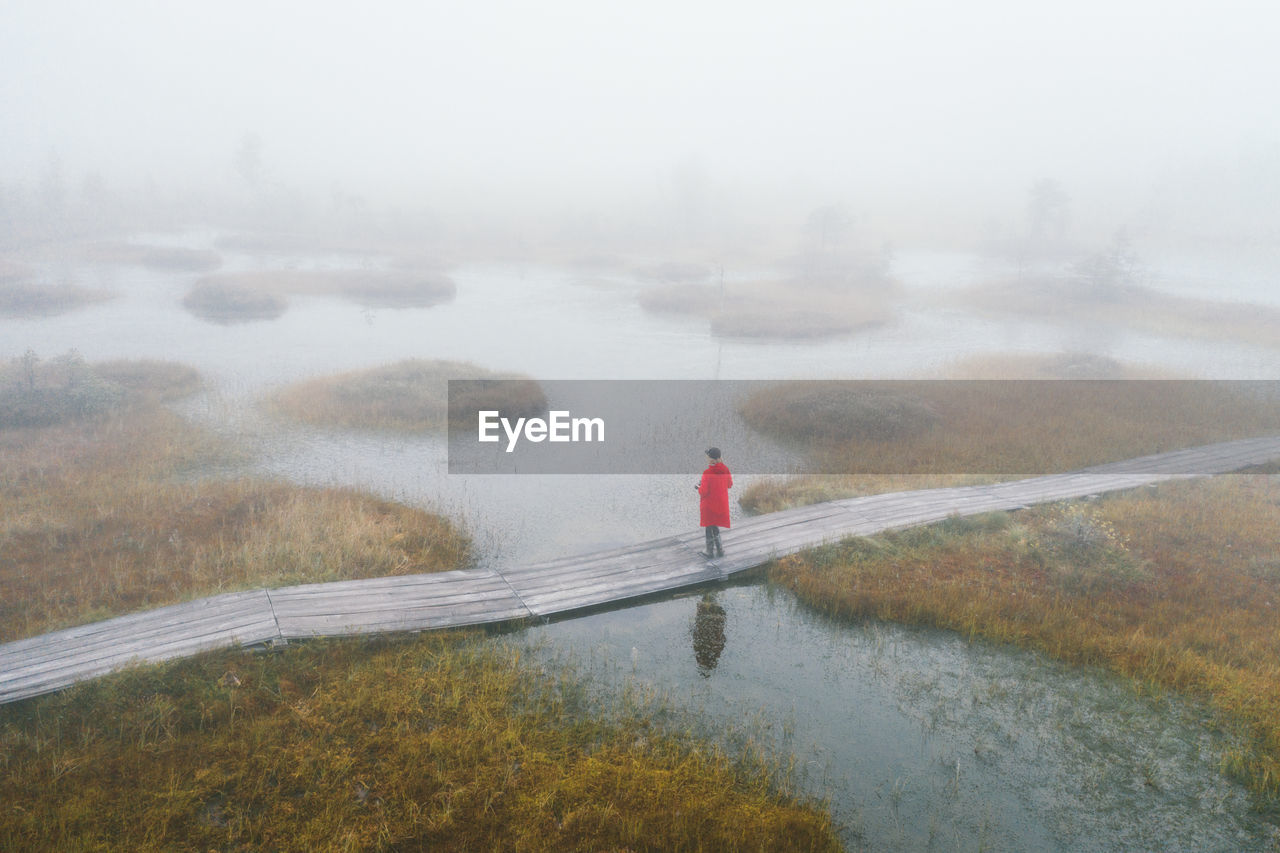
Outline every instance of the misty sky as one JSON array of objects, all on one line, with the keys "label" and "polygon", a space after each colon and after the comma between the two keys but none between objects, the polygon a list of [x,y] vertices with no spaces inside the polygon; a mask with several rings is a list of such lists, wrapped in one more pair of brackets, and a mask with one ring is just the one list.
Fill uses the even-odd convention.
[{"label": "misty sky", "polygon": [[235,153],[251,133],[260,140],[263,172],[273,180],[373,193],[441,184],[515,190],[564,188],[566,192],[642,187],[689,163],[722,182],[939,193],[996,185],[1024,188],[1041,176],[1068,183],[1138,180],[1274,149],[1280,139],[1279,78],[1280,11],[1270,2],[1081,2],[866,0],[847,2],[563,2],[186,2],[5,0],[0,42],[0,182],[33,183],[56,161],[70,182],[93,170],[110,182],[155,181],[217,186],[236,182]]}]

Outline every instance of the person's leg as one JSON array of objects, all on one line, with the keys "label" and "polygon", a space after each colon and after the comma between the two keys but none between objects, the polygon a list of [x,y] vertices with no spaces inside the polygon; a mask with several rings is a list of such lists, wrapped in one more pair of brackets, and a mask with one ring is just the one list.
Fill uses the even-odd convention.
[{"label": "person's leg", "polygon": [[703,556],[712,557],[715,555],[714,546],[714,538],[717,528],[713,526],[704,526],[705,542],[705,546]]},{"label": "person's leg", "polygon": [[[712,538],[714,543],[716,556],[723,556],[724,552],[721,541],[720,532],[718,527],[709,528],[714,531]],[[710,553],[710,548],[707,549]]]}]

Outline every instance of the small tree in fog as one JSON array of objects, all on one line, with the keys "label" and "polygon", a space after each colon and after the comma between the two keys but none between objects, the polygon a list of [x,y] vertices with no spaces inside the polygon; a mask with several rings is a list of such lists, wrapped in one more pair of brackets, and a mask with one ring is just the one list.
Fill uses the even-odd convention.
[{"label": "small tree in fog", "polygon": [[839,278],[844,273],[845,251],[852,228],[852,220],[842,205],[831,204],[813,208],[803,225],[804,243],[804,276],[810,280],[828,281]]},{"label": "small tree in fog", "polygon": [[1043,244],[1049,242],[1061,241],[1065,234],[1069,219],[1069,196],[1058,182],[1052,179],[1045,178],[1036,182],[1030,189],[1027,208],[1028,236],[1030,240]]},{"label": "small tree in fog", "polygon": [[836,252],[843,246],[852,226],[851,219],[843,207],[839,205],[826,205],[815,208],[809,215],[804,228],[806,237],[813,250],[819,254],[831,254]]},{"label": "small tree in fog", "polygon": [[690,157],[678,163],[671,169],[669,178],[675,206],[679,213],[683,230],[683,237],[695,237],[701,230],[710,206],[712,183],[710,173],[704,161],[698,157]]},{"label": "small tree in fog", "polygon": [[261,182],[264,170],[261,139],[256,133],[248,133],[242,138],[233,160],[233,165],[237,173],[252,187],[257,187]]},{"label": "small tree in fog", "polygon": [[36,369],[40,359],[36,352],[32,349],[28,348],[19,360],[21,368],[22,376],[25,381],[28,390],[34,390],[36,386]]},{"label": "small tree in fog", "polygon": [[1097,298],[1108,299],[1116,298],[1124,289],[1135,284],[1140,274],[1140,261],[1124,228],[1117,231],[1107,247],[1076,262],[1072,267],[1072,272],[1087,295]]}]

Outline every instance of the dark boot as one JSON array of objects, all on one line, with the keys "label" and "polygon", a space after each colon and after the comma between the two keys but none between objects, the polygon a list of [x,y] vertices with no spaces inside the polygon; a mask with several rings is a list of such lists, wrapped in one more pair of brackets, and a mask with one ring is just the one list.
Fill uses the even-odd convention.
[{"label": "dark boot", "polygon": [[704,530],[706,544],[703,552],[699,554],[707,558],[713,558],[715,555],[714,544],[714,540],[717,532],[717,528],[713,526],[706,526]]}]

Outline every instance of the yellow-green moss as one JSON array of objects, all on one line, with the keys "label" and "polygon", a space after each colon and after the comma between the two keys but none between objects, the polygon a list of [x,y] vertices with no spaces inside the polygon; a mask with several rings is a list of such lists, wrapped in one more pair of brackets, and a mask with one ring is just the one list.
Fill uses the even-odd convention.
[{"label": "yellow-green moss", "polygon": [[828,813],[780,791],[778,765],[750,756],[731,756],[708,742],[666,730],[651,717],[596,705],[574,678],[535,672],[515,651],[454,633],[404,639],[316,642],[265,656],[226,652],[114,676],[58,694],[0,708],[0,848],[16,850],[405,850],[839,850]]},{"label": "yellow-green moss", "polygon": [[1030,647],[1070,662],[1103,666],[1145,682],[1205,698],[1247,732],[1248,749],[1225,759],[1228,767],[1266,795],[1280,794],[1280,570],[1274,554],[1280,527],[1280,482],[1272,475],[1229,475],[1204,481],[1170,483],[1105,498],[972,519],[954,519],[937,525],[846,542],[786,558],[771,567],[771,579],[793,590],[807,604],[843,619],[873,618],[943,627],[978,637]]}]

